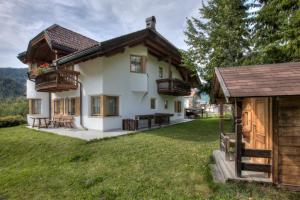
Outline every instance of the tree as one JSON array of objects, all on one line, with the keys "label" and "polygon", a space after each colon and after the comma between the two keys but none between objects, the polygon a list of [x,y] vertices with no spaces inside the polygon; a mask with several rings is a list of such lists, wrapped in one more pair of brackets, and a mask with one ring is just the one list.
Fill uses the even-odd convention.
[{"label": "tree", "polygon": [[207,86],[205,90],[209,90],[210,84],[209,84],[212,78],[215,67],[237,66],[242,64],[246,54],[249,54],[249,33],[247,27],[247,8],[244,0],[208,0],[207,4],[202,6],[199,10],[200,18],[194,17],[187,19],[187,27],[185,32],[186,38],[186,42],[189,48],[183,55],[183,60],[187,66],[196,66],[197,71],[203,80],[207,81]]},{"label": "tree", "polygon": [[253,45],[254,49],[251,57],[253,58],[252,62],[257,63],[275,63],[282,62],[295,61],[300,60],[300,0],[257,0],[253,2],[260,4],[260,8],[257,13],[253,19]]}]

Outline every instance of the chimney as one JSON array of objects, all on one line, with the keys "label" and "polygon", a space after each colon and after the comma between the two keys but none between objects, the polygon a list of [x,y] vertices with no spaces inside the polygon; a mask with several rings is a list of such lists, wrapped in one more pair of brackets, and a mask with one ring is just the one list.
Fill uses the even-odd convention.
[{"label": "chimney", "polygon": [[155,24],[156,26],[156,20],[155,16],[151,16],[151,17],[146,18],[146,28],[149,28],[153,30],[156,30]]}]

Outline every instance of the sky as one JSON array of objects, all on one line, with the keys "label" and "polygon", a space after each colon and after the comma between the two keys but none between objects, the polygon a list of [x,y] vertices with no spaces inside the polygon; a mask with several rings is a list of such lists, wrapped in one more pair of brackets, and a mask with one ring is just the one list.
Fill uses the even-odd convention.
[{"label": "sky", "polygon": [[0,67],[27,67],[16,58],[17,54],[26,50],[29,40],[48,27],[55,23],[96,40],[100,42],[109,39],[125,34],[145,28],[145,19],[153,14],[156,18],[156,29],[159,32],[176,46],[182,49],[188,49],[183,39],[185,39],[184,32],[186,25],[186,17],[198,16],[198,10],[202,5],[202,0],[50,0],[0,0]]}]

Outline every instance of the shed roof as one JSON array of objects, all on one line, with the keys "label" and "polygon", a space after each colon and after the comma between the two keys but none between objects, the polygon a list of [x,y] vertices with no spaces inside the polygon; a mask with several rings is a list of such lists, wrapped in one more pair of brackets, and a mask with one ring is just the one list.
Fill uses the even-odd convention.
[{"label": "shed roof", "polygon": [[216,77],[222,89],[223,93],[225,97],[252,97],[277,96],[296,95],[300,95],[300,62],[292,62],[288,63],[271,64],[259,65],[248,66],[232,67],[223,67],[215,69]]}]

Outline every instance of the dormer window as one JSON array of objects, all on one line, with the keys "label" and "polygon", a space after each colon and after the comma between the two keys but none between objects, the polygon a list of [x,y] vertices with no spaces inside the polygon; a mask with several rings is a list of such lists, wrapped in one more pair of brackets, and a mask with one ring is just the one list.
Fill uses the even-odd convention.
[{"label": "dormer window", "polygon": [[145,71],[145,57],[142,56],[132,55],[130,57],[130,71],[136,73],[145,73],[146,69]]}]

